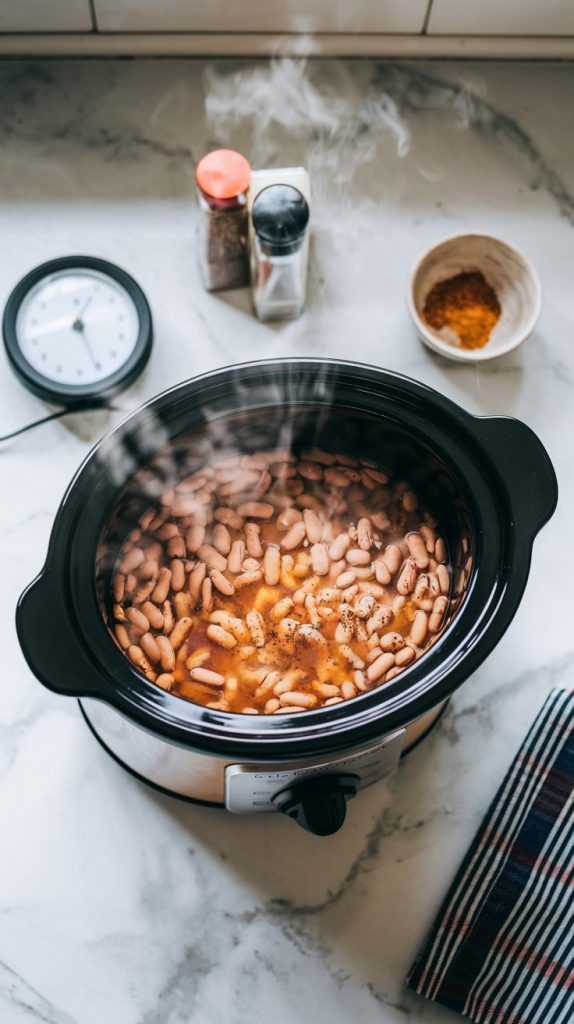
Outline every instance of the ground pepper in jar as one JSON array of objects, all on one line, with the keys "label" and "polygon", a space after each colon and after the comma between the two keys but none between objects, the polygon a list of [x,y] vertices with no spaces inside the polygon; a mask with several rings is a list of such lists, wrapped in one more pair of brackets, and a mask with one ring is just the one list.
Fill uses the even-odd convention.
[{"label": "ground pepper in jar", "polygon": [[423,317],[428,325],[439,332],[446,328],[444,340],[468,349],[482,348],[488,341],[492,331],[501,315],[501,307],[496,293],[480,271],[465,271],[438,282],[432,287],[425,301],[423,312]]},{"label": "ground pepper in jar", "polygon": [[236,151],[220,149],[207,154],[199,163],[196,170],[196,179],[200,209],[199,236],[199,258],[204,286],[210,291],[241,287],[249,284],[247,192],[251,175],[250,163]]}]

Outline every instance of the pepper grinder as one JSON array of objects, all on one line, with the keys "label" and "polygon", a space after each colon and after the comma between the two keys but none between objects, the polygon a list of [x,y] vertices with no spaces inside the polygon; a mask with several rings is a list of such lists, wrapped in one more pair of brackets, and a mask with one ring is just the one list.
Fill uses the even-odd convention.
[{"label": "pepper grinder", "polygon": [[297,318],[304,309],[307,269],[307,227],[309,219],[309,206],[302,192],[290,184],[270,184],[257,193],[253,201],[251,212],[252,229],[251,274],[254,307],[258,318],[263,321]]}]

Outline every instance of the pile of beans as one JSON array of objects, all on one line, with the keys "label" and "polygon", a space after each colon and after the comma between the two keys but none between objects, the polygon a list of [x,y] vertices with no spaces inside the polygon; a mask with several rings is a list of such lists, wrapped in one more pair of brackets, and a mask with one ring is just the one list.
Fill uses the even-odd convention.
[{"label": "pile of beans", "polygon": [[289,714],[338,704],[392,679],[414,662],[440,634],[448,612],[451,577],[444,540],[438,535],[435,522],[405,481],[396,480],[370,460],[316,450],[298,453],[275,450],[221,459],[194,472],[162,495],[160,507],[149,508],[124,542],[113,576],[113,630],[117,643],[146,678],[181,697],[211,708],[248,714]]}]

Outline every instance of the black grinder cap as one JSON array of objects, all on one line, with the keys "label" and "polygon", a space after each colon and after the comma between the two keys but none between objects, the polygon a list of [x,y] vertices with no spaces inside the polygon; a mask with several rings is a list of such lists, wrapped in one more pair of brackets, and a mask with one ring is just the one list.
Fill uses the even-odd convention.
[{"label": "black grinder cap", "polygon": [[252,221],[255,232],[267,255],[286,255],[297,251],[302,244],[309,218],[309,206],[301,192],[293,186],[281,184],[272,184],[260,191],[253,202],[252,211]]}]

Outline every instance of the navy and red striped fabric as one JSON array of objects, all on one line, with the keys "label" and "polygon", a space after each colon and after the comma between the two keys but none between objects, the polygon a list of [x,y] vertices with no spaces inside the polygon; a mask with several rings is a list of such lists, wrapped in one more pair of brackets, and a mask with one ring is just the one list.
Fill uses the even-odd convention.
[{"label": "navy and red striped fabric", "polygon": [[574,1024],[574,692],[555,690],[550,694],[519,751],[464,860],[426,942],[410,972],[407,983],[414,991],[457,1011],[478,1024]]}]

